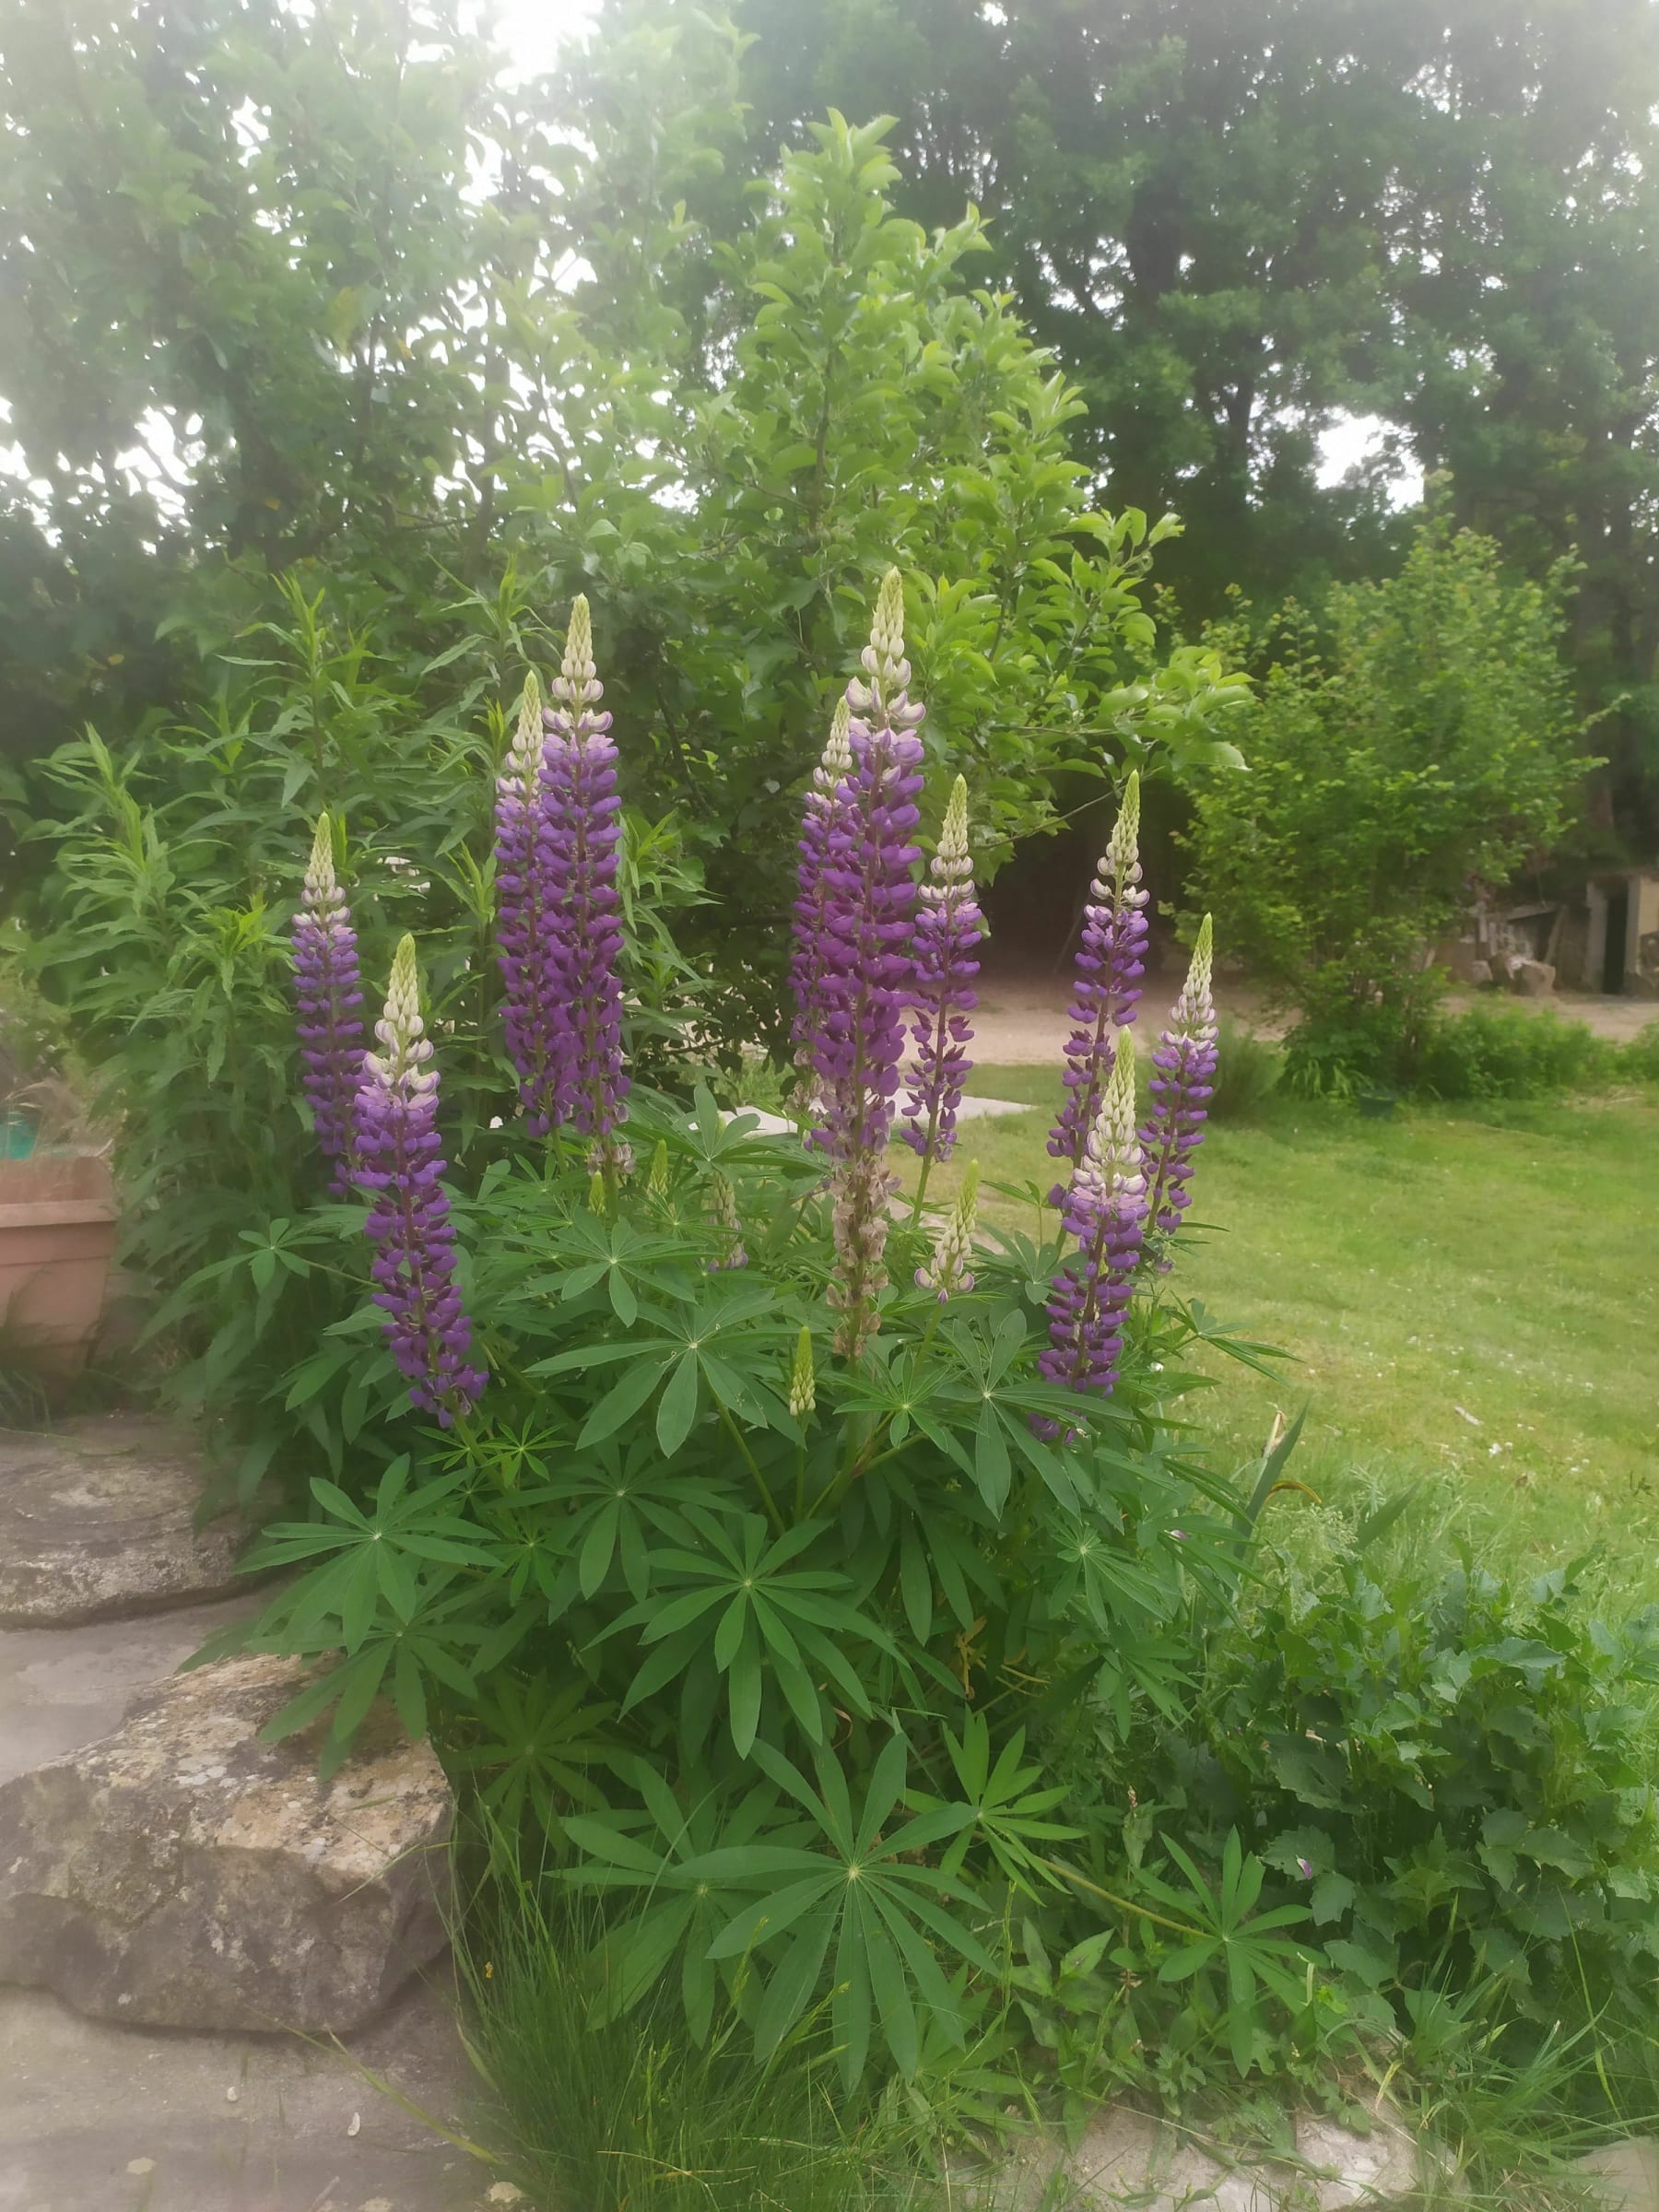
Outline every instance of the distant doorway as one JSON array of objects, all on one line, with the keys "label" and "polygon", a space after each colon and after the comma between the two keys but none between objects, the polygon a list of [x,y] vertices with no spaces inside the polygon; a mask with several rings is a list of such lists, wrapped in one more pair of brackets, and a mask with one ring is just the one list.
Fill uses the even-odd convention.
[{"label": "distant doorway", "polygon": [[1622,994],[1625,986],[1625,960],[1630,905],[1630,887],[1625,883],[1608,893],[1601,989],[1607,994]]}]

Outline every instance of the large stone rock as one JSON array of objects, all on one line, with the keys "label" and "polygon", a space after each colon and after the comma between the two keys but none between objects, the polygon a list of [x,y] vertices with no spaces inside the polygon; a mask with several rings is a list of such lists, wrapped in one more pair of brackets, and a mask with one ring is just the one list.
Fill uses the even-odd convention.
[{"label": "large stone rock", "polygon": [[199,1528],[194,1524],[206,1477],[199,1455],[163,1421],[142,1414],[78,1418],[46,1434],[0,1430],[0,1628],[60,1626],[195,1603],[226,1594],[237,1584],[236,1560],[250,1531],[237,1516],[222,1516]]},{"label": "large stone rock", "polygon": [[1544,997],[1553,994],[1556,982],[1556,971],[1552,964],[1529,959],[1521,959],[1511,963],[1510,975],[1512,988],[1521,995],[1532,997]]},{"label": "large stone rock", "polygon": [[256,1656],[213,1665],[140,1697],[115,1733],[0,1786],[0,1981],[50,1990],[85,2015],[131,2023],[185,2028],[349,2032],[372,2018],[446,1940],[441,1901],[453,1803],[442,1771],[428,1745],[410,1743],[389,1715],[372,1715],[350,1760],[324,1783],[310,1737],[265,1744],[257,1733],[293,1694],[300,1671],[289,1661]]},{"label": "large stone rock", "polygon": [[1608,2212],[1659,2212],[1659,2139],[1634,2138],[1599,2148],[1572,2162],[1567,2171],[1586,2187],[1591,2202],[1605,2206]]}]

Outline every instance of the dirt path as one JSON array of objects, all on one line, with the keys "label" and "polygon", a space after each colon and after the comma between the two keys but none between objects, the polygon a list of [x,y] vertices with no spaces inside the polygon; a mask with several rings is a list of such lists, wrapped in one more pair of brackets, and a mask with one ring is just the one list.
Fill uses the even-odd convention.
[{"label": "dirt path", "polygon": [[[1053,1063],[1063,1052],[1069,1027],[1070,975],[1040,971],[993,974],[982,981],[980,1006],[974,1018],[975,1058],[985,1065],[1032,1065]],[[1564,1018],[1583,1021],[1597,1036],[1626,1042],[1649,1024],[1659,1021],[1659,1003],[1563,991],[1545,1000],[1505,997],[1500,1001],[1534,1014],[1551,1006]],[[1264,1012],[1260,994],[1247,985],[1228,982],[1216,993],[1221,1013],[1269,1037],[1283,1033],[1287,1021]],[[1178,974],[1149,979],[1145,1011],[1154,1014],[1180,990]],[[1447,1004],[1459,1012],[1477,1003],[1500,1003],[1494,994],[1453,993]]]}]

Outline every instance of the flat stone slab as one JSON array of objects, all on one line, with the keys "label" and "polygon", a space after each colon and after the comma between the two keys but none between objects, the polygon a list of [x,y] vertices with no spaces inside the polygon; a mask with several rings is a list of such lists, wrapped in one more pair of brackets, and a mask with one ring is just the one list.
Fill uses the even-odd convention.
[{"label": "flat stone slab", "polygon": [[388,1710],[371,1712],[347,1761],[324,1783],[310,1733],[272,1744],[259,1735],[306,1677],[294,1661],[259,1655],[216,1663],[141,1695],[115,1733],[0,1784],[0,1982],[47,1989],[88,2017],[165,2027],[347,2032],[367,2024],[447,1943],[441,1904],[453,1802],[430,1745],[410,1742]]},{"label": "flat stone slab", "polygon": [[1298,2114],[1291,2123],[1294,2151],[1279,2159],[1230,2159],[1226,2153],[1162,2121],[1128,2108],[1110,2107],[1095,2118],[1073,2150],[1038,2136],[1021,2148],[1004,2173],[977,2194],[977,2212],[1031,2212],[1062,2202],[1069,2212],[1089,2212],[1134,2205],[1137,2212],[1347,2212],[1348,2207],[1419,2205],[1430,2183],[1443,2178],[1448,2161],[1438,2147],[1415,2138],[1389,2108],[1380,2107],[1363,2135],[1318,2115]]},{"label": "flat stone slab", "polygon": [[[422,2113],[465,2135],[474,2088],[445,1993],[416,1987],[373,2028],[342,2049],[309,2044],[296,2037],[233,2037],[136,2030],[81,2019],[45,1994],[0,1990],[0,2212],[536,2212],[483,2163],[423,2124]],[[382,2078],[407,2100],[412,2112],[376,2088]]]},{"label": "flat stone slab", "polygon": [[227,1514],[198,1530],[194,1522],[206,1482],[201,1458],[167,1422],[151,1416],[123,1414],[76,1418],[46,1433],[0,1430],[0,1628],[60,1626],[197,1603],[227,1594],[238,1585],[236,1560],[250,1531],[239,1517]]},{"label": "flat stone slab", "polygon": [[246,1588],[231,1599],[132,1618],[99,1620],[72,1627],[0,1630],[0,1784],[108,1735],[117,1728],[135,1698],[166,1679],[211,1636],[258,1610],[261,1594]]}]

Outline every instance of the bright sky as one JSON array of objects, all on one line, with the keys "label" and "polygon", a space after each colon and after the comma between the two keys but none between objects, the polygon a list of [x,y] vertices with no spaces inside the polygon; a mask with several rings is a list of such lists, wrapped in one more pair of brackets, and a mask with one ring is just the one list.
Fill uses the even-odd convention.
[{"label": "bright sky", "polygon": [[493,10],[499,41],[512,58],[515,74],[533,76],[550,66],[563,40],[589,26],[597,12],[598,0],[496,0]]}]

